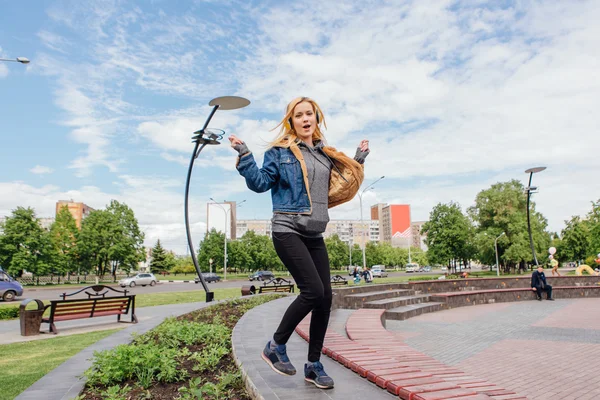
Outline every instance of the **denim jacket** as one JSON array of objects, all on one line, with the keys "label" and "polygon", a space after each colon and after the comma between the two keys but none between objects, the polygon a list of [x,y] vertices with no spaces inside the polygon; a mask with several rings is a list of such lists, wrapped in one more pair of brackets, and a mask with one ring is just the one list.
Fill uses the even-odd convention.
[{"label": "denim jacket", "polygon": [[[259,169],[251,152],[238,158],[236,167],[239,173],[245,178],[248,188],[257,193],[261,193],[271,189],[271,193],[274,212],[300,214],[312,214],[312,206],[305,162],[300,150],[297,145],[293,144],[288,148],[282,147],[273,147],[265,152],[263,166]],[[363,165],[330,147],[326,146],[320,149],[325,155],[331,159],[334,167],[330,177],[329,208],[346,202],[352,199],[358,190],[364,178]]]},{"label": "denim jacket", "polygon": [[257,193],[261,193],[271,189],[271,193],[274,212],[310,214],[312,209],[308,191],[304,183],[303,169],[300,162],[289,148],[273,147],[265,152],[263,166],[259,169],[251,152],[238,159],[237,170],[245,178],[248,188]]}]

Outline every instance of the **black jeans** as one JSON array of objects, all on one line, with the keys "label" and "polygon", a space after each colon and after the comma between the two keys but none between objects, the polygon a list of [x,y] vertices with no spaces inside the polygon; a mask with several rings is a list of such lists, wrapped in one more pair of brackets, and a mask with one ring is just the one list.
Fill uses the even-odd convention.
[{"label": "black jeans", "polygon": [[279,326],[273,337],[277,344],[286,344],[298,324],[312,311],[310,330],[308,361],[312,362],[319,361],[329,320],[332,301],[332,293],[330,279],[330,270],[327,250],[323,238],[308,238],[292,233],[281,233],[273,232],[273,241],[276,252],[294,279],[296,284],[300,290],[300,294],[287,309]]},{"label": "black jeans", "polygon": [[535,292],[537,297],[540,298],[542,297],[542,292],[546,292],[546,295],[548,299],[552,298],[552,286],[550,285],[545,285],[545,288],[537,287]]}]

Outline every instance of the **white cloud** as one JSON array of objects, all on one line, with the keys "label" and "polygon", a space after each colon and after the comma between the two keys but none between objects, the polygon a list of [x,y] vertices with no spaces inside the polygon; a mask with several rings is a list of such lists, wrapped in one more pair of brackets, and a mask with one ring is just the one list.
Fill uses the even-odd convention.
[{"label": "white cloud", "polygon": [[[182,217],[168,212],[178,197],[168,175],[153,192],[120,170],[134,153],[149,149],[167,161],[187,167],[192,148],[191,135],[202,126],[211,108],[204,105],[213,94],[240,94],[254,102],[245,110],[217,112],[210,126],[221,128],[244,139],[260,163],[266,145],[277,133],[271,132],[288,101],[301,94],[313,97],[323,106],[329,127],[326,133],[329,143],[351,154],[361,138],[370,138],[372,151],[366,163],[366,178],[387,177],[374,193],[365,194],[365,209],[375,201],[412,203],[414,219],[424,219],[435,203],[457,200],[466,208],[478,192],[499,180],[522,177],[524,168],[546,164],[550,169],[535,179],[548,182],[536,197],[539,208],[549,217],[551,229],[559,231],[565,218],[587,212],[589,200],[600,198],[600,185],[593,185],[600,161],[593,153],[600,145],[600,52],[600,8],[595,1],[561,2],[549,1],[504,3],[421,0],[398,2],[306,2],[268,6],[239,3],[227,13],[215,12],[207,22],[201,1],[185,14],[154,12],[117,2],[77,3],[67,9],[55,4],[47,11],[53,22],[74,32],[70,37],[47,28],[37,34],[50,50],[37,56],[30,72],[41,71],[55,82],[55,103],[64,112],[59,121],[70,129],[70,139],[84,148],[69,163],[79,176],[90,176],[98,166],[117,176],[117,195],[137,205],[140,215],[159,215],[159,224],[144,216],[144,225],[152,234],[176,232]],[[211,168],[224,182],[207,184],[220,197],[240,194],[243,188],[234,170],[235,154],[225,138],[221,146],[208,146],[196,162],[199,168]],[[332,216],[357,216],[357,199],[332,211]],[[79,59],[66,59],[62,53],[77,48]],[[47,190],[12,184],[11,190]],[[0,78],[8,73],[6,66],[0,65]],[[153,204],[153,197],[165,201],[165,206]],[[102,199],[112,195],[96,193]]]},{"label": "white cloud", "polygon": [[31,169],[30,170],[32,173],[40,175],[49,174],[53,172],[54,171],[52,168],[45,166],[37,165]]},{"label": "white cloud", "polygon": [[71,41],[60,35],[44,30],[41,31],[36,34],[40,39],[44,45],[51,49],[59,52],[64,54],[68,54],[68,48],[72,46]]},{"label": "white cloud", "polygon": [[[159,237],[165,247],[173,250],[180,254],[185,254],[187,243],[183,212],[183,184],[173,179],[156,176],[132,176],[127,175],[118,177],[115,192],[105,192],[94,186],[83,186],[77,189],[63,190],[54,185],[36,186],[20,182],[10,182],[0,183],[0,191],[4,194],[0,199],[0,216],[7,216],[18,206],[33,207],[38,217],[54,217],[56,201],[72,199],[86,204],[95,209],[105,208],[112,199],[125,203],[133,210],[140,226],[146,234],[145,246],[153,246]],[[192,193],[190,197],[190,224],[192,228],[192,237],[196,247],[206,231],[206,209],[204,205],[209,197],[221,195],[216,191],[199,196]]]}]

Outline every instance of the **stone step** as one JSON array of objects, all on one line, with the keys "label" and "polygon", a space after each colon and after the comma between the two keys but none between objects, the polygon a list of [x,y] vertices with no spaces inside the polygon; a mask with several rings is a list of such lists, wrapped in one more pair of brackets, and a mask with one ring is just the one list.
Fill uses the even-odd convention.
[{"label": "stone step", "polygon": [[[352,294],[363,293],[378,291],[388,290],[405,289],[411,289],[410,285],[406,283],[372,284],[365,284],[355,285],[344,287],[334,287],[333,292],[339,295],[344,296]],[[352,280],[351,276],[348,280]]]},{"label": "stone step", "polygon": [[386,309],[390,309],[412,304],[417,304],[424,303],[429,301],[429,295],[414,295],[412,296],[404,296],[400,297],[386,298],[378,300],[370,301],[363,304],[364,309],[365,308]]},{"label": "stone step", "polygon": [[362,308],[366,303],[379,300],[386,299],[401,297],[406,296],[410,296],[415,295],[413,291],[405,289],[398,289],[396,290],[384,290],[372,292],[352,294],[345,296],[342,300],[343,307],[346,308],[355,309]]},{"label": "stone step", "polygon": [[433,302],[426,302],[428,303],[412,304],[408,305],[394,308],[386,310],[384,315],[385,319],[396,320],[403,320],[427,313],[441,310],[443,303]]}]

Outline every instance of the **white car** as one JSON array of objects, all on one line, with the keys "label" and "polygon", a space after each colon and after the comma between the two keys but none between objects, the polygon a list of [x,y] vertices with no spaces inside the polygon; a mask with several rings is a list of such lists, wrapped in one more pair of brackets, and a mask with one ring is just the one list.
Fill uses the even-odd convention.
[{"label": "white car", "polygon": [[157,281],[156,277],[151,273],[140,273],[135,276],[123,279],[118,282],[121,287],[131,286],[129,287],[134,287],[137,285],[145,286],[148,285],[152,286],[156,285]]},{"label": "white car", "polygon": [[418,272],[419,270],[419,265],[414,263],[410,263],[405,265],[407,266],[406,267],[405,272],[409,273],[410,272]]},{"label": "white car", "polygon": [[387,277],[388,275],[385,269],[385,266],[383,265],[375,265],[371,267],[372,276],[375,277]]}]

